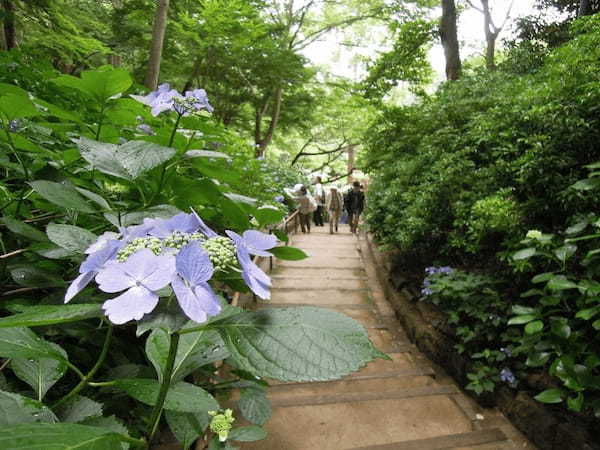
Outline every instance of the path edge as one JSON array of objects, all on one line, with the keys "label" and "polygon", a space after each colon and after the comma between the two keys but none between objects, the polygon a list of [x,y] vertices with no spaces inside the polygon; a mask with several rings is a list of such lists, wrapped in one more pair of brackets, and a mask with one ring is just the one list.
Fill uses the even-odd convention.
[{"label": "path edge", "polygon": [[[452,342],[425,320],[417,307],[412,294],[406,290],[399,292],[393,286],[390,277],[391,262],[386,254],[380,250],[369,233],[365,233],[361,236],[367,244],[368,255],[363,255],[372,261],[376,268],[377,277],[386,297],[409,338],[428,358],[445,369],[461,387],[465,385],[467,366],[467,360],[455,351]],[[600,444],[586,431],[579,427],[565,422],[542,404],[534,400],[528,393],[521,391],[516,392],[507,387],[501,386],[493,398],[496,405],[508,419],[534,443],[543,450],[600,450]],[[468,391],[463,391],[479,402],[479,398]]]}]

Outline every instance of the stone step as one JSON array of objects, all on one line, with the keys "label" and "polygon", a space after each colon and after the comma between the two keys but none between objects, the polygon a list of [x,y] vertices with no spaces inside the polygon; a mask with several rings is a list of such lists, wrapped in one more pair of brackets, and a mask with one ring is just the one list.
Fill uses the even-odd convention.
[{"label": "stone step", "polygon": [[[360,397],[359,393],[370,396],[378,392],[399,392],[427,386],[435,386],[436,382],[432,377],[425,375],[415,375],[401,376],[397,375],[393,377],[363,378],[350,377],[340,381],[312,383],[281,384],[270,387],[267,392],[272,402],[281,406],[281,402],[287,402],[292,405],[295,400],[303,401],[307,399],[324,399],[331,398],[336,399],[341,395],[354,395]],[[413,374],[419,371],[409,371]],[[322,400],[316,403],[321,404]]]},{"label": "stone step", "polygon": [[[325,309],[332,310],[348,316],[361,323],[366,328],[389,329],[389,325],[385,325],[386,321],[380,321],[374,313],[370,305],[362,305],[334,305],[318,306]],[[262,308],[283,307],[308,306],[303,304],[285,304],[266,301],[259,301],[254,305],[257,309]],[[402,336],[404,341],[408,341],[408,337]]]},{"label": "stone step", "polygon": [[316,306],[326,306],[329,304],[338,305],[361,304],[369,304],[369,294],[367,290],[363,289],[346,290],[336,289],[322,289],[318,290],[302,289],[287,289],[272,288],[272,303],[287,303],[302,304]]},{"label": "stone step", "polygon": [[403,441],[380,445],[375,445],[360,447],[354,447],[347,450],[434,450],[453,449],[457,450],[462,449],[494,449],[511,448],[510,443],[506,435],[499,429],[492,429],[488,430],[474,431],[430,438],[408,441]]},{"label": "stone step", "polygon": [[330,304],[316,305],[309,303],[282,303],[275,301],[263,301],[259,299],[254,304],[259,308],[268,308],[293,307],[312,306],[339,311],[339,312],[343,312],[348,310],[361,311],[367,311],[371,313],[373,310],[373,306],[369,304]]},{"label": "stone step", "polygon": [[341,268],[356,269],[362,269],[362,260],[358,257],[333,257],[331,258],[327,256],[314,256],[302,260],[296,261],[276,260],[275,264],[279,267],[292,267],[296,268],[303,267],[307,267],[323,269],[337,269]]},{"label": "stone step", "polygon": [[273,288],[278,289],[313,290],[339,289],[342,290],[362,290],[367,289],[367,285],[365,279],[341,279],[328,277],[325,272],[322,278],[308,278],[304,277],[298,278],[288,277],[273,277]]},{"label": "stone step", "polygon": [[297,268],[293,267],[277,267],[269,274],[274,278],[280,277],[301,278],[320,278],[324,276],[336,279],[366,279],[366,274],[362,268],[355,269],[351,268],[324,268],[302,267]]},{"label": "stone step", "polygon": [[303,250],[308,256],[308,258],[321,257],[359,257],[360,255],[354,246],[350,247],[329,247],[326,243],[324,246],[308,248],[304,246],[296,246]]},{"label": "stone step", "polygon": [[277,450],[338,450],[364,446],[389,444],[404,441],[418,440],[471,431],[471,423],[441,388],[438,394],[417,395],[426,393],[413,391],[411,395],[398,395],[394,398],[380,396],[371,400],[363,398],[353,402],[352,398],[338,398],[338,403],[323,402],[318,404],[274,406],[272,418],[265,425],[268,435],[265,440],[254,443],[244,444],[244,449]]}]

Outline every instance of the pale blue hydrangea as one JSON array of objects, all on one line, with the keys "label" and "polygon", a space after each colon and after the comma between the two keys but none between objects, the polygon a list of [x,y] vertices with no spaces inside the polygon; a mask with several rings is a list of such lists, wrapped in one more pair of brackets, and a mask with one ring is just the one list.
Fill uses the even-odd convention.
[{"label": "pale blue hydrangea", "polygon": [[220,236],[206,225],[196,213],[180,213],[168,219],[145,219],[142,224],[121,228],[119,233],[106,232],[85,251],[89,254],[79,269],[80,274],[70,285],[65,296],[65,304],[95,279],[101,291],[121,294],[104,302],[103,309],[111,322],[121,324],[134,320],[138,320],[155,309],[159,301],[158,291],[170,285],[183,312],[193,321],[201,323],[220,312],[221,306],[209,283],[216,271],[238,270],[250,289],[263,298],[269,298],[270,278],[250,260],[250,255],[272,256],[267,250],[277,245],[277,237],[252,230],[245,231],[242,236],[228,230],[227,234],[231,237]]},{"label": "pale blue hydrangea", "polygon": [[213,107],[209,104],[206,92],[202,89],[197,89],[189,91],[182,95],[174,89],[167,83],[159,85],[158,89],[145,96],[133,95],[131,97],[144,104],[150,106],[152,115],[156,116],[165,111],[174,111],[183,116],[204,110],[209,112],[213,112]]},{"label": "pale blue hydrangea", "polygon": [[513,384],[517,381],[515,376],[510,369],[506,368],[504,368],[500,373],[500,380],[509,384]]}]

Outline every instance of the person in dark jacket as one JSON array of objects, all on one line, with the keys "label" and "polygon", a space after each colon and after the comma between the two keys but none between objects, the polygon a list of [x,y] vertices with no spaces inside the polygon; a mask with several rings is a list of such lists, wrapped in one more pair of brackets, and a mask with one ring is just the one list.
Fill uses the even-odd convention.
[{"label": "person in dark jacket", "polygon": [[350,229],[352,233],[357,233],[359,220],[361,214],[364,208],[364,194],[361,190],[360,182],[354,181],[352,189],[346,194],[346,198],[344,200],[345,206],[348,213],[348,222],[350,225]]}]

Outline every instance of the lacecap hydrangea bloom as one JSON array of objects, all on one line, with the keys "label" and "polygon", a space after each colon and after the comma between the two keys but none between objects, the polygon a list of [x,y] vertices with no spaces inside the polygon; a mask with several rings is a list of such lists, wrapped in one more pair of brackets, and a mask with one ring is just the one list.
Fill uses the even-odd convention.
[{"label": "lacecap hydrangea bloom", "polygon": [[204,110],[213,113],[213,108],[209,103],[205,89],[197,89],[185,92],[182,96],[177,90],[171,89],[170,84],[166,83],[160,85],[157,90],[145,96],[131,95],[131,97],[140,102],[151,107],[151,112],[153,116],[158,116],[161,112],[168,111],[174,111],[183,116]]},{"label": "lacecap hydrangea bloom", "polygon": [[185,316],[198,323],[203,323],[211,316],[219,314],[221,306],[209,282],[215,274],[232,270],[240,272],[248,287],[258,296],[264,299],[270,298],[271,279],[251,260],[250,255],[273,256],[268,250],[277,244],[277,237],[254,230],[247,230],[241,235],[227,229],[228,237],[221,236],[207,226],[196,213],[180,213],[168,219],[145,219],[142,224],[119,229],[120,233],[106,232],[86,250],[88,256],[79,268],[79,275],[70,285],[65,296],[66,304],[94,279],[102,292],[120,294],[104,302],[103,309],[111,322],[121,324],[134,320],[138,320],[155,309],[159,302],[159,291],[170,286]]}]

